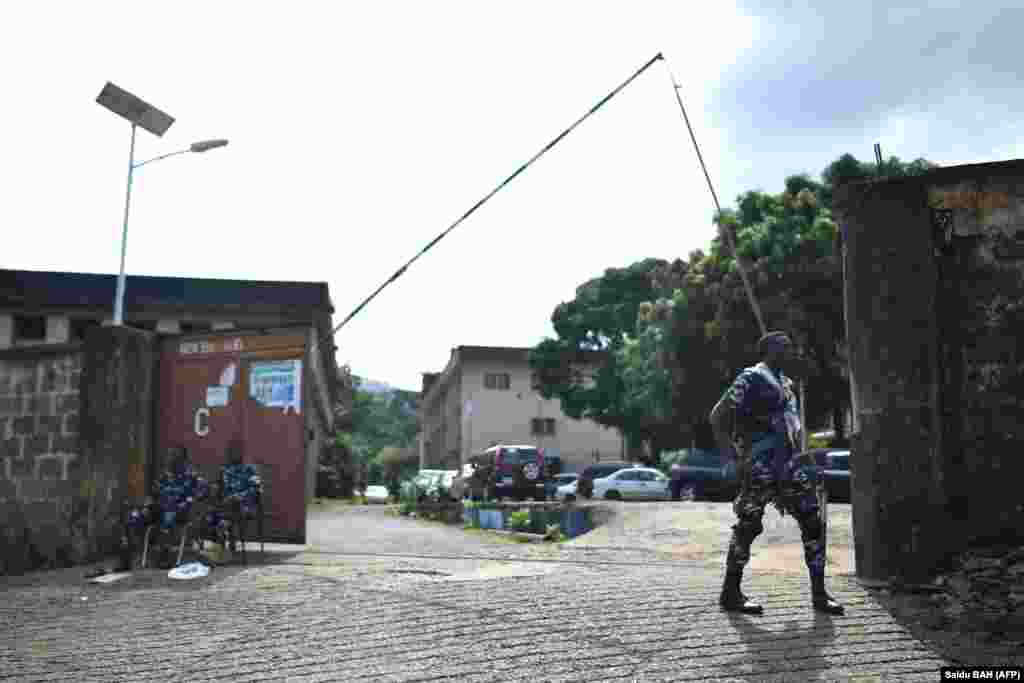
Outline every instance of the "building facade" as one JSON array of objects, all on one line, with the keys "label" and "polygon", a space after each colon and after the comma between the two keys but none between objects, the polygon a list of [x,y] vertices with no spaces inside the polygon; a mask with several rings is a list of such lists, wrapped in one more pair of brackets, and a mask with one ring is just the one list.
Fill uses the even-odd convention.
[{"label": "building facade", "polygon": [[319,454],[332,437],[339,382],[330,332],[332,308],[326,284],[128,276],[126,285],[124,326],[110,326],[117,276],[94,274],[0,270],[0,520],[0,573],[16,573],[27,568],[84,561],[116,547],[123,504],[144,498],[161,469],[163,455],[169,446],[185,446],[204,477],[216,477],[229,443],[241,443],[245,459],[257,467],[266,483],[264,532],[267,540],[304,543],[305,503],[313,494]]},{"label": "building facade", "polygon": [[527,348],[460,346],[453,349],[447,367],[440,373],[424,373],[420,406],[421,430],[420,443],[421,467],[455,469],[472,455],[496,443],[533,444],[561,457],[564,471],[578,471],[592,462],[623,458],[624,440],[619,432],[588,420],[576,420],[564,415],[559,399],[545,399],[534,389]]}]

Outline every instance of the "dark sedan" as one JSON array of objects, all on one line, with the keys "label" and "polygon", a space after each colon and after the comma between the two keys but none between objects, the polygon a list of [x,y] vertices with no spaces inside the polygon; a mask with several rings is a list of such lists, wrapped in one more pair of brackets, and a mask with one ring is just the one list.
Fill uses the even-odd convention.
[{"label": "dark sedan", "polygon": [[725,462],[718,449],[689,449],[680,459],[677,467],[670,470],[672,481],[670,488],[673,499],[696,500],[701,498],[730,499],[734,498],[738,490],[738,482],[735,464]]},{"label": "dark sedan", "polygon": [[850,467],[849,463],[850,451],[846,449],[817,448],[809,450],[804,454],[813,457],[824,477],[824,482],[829,501],[850,503]]}]

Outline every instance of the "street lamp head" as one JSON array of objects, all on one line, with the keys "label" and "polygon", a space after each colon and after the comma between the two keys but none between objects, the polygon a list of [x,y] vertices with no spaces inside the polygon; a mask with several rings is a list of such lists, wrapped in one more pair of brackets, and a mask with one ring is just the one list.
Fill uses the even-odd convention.
[{"label": "street lamp head", "polygon": [[133,124],[140,127],[161,138],[174,121],[174,118],[134,95],[108,82],[98,96],[96,101],[109,110],[126,119]]},{"label": "street lamp head", "polygon": [[190,145],[190,151],[196,153],[202,153],[217,148],[225,146],[228,144],[228,140],[224,139],[214,139],[197,142]]}]

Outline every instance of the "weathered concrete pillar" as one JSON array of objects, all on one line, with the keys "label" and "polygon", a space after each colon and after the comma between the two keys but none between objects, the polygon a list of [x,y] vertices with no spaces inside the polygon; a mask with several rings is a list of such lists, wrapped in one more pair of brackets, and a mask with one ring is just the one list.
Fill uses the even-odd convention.
[{"label": "weathered concrete pillar", "polygon": [[10,348],[13,344],[13,316],[8,314],[0,314],[0,349]]},{"label": "weathered concrete pillar", "polygon": [[119,540],[124,503],[132,499],[139,499],[145,494],[146,470],[153,430],[156,351],[152,334],[126,327],[99,327],[89,330],[85,341],[81,397],[80,445],[85,467],[83,489],[86,493],[88,534],[92,552],[108,552],[115,549]]},{"label": "weathered concrete pillar", "polygon": [[837,213],[846,234],[847,266],[845,285],[852,383],[856,384],[858,433],[853,438],[851,459],[853,519],[857,576],[864,580],[885,581],[895,577],[912,581],[922,578],[934,561],[925,551],[933,526],[942,522],[932,514],[944,495],[932,485],[932,473],[939,445],[934,403],[935,316],[937,281],[927,195],[922,184],[906,181],[846,185],[837,190]]}]

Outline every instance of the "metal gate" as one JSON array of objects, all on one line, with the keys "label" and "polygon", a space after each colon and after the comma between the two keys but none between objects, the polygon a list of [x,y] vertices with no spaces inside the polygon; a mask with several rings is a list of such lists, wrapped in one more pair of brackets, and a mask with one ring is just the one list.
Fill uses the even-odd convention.
[{"label": "metal gate", "polygon": [[305,543],[305,457],[303,364],[305,336],[240,334],[165,341],[161,356],[158,412],[157,473],[162,465],[163,456],[171,446],[186,446],[193,462],[204,478],[217,479],[230,443],[237,442],[242,448],[244,462],[254,465],[264,482],[264,540],[291,543]]}]

